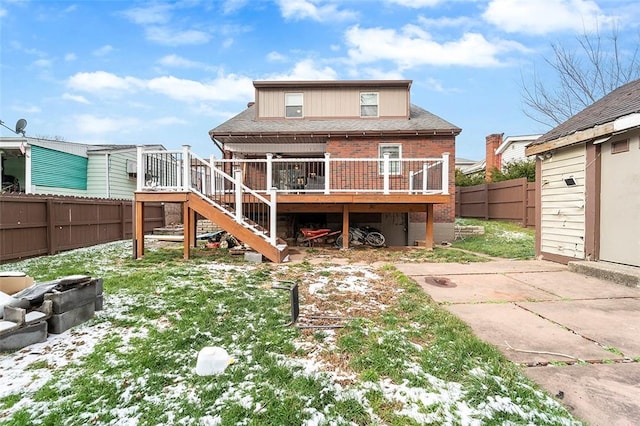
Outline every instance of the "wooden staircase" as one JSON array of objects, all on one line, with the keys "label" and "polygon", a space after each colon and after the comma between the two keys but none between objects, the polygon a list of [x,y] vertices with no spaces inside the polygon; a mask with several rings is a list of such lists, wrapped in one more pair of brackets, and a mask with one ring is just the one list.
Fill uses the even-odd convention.
[{"label": "wooden staircase", "polygon": [[249,220],[243,222],[239,222],[235,219],[231,210],[225,210],[224,204],[217,204],[199,194],[193,192],[188,193],[186,202],[188,207],[202,216],[218,225],[227,232],[243,242],[275,263],[287,262],[289,259],[289,251],[287,243],[282,238],[276,238],[276,243],[274,246],[270,241],[267,231],[263,228]]}]

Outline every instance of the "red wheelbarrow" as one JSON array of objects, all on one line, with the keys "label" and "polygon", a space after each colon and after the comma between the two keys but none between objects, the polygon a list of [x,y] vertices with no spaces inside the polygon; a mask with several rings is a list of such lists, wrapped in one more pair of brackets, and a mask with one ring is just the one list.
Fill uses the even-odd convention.
[{"label": "red wheelbarrow", "polygon": [[303,245],[307,245],[312,247],[314,242],[319,239],[339,234],[342,232],[340,231],[333,231],[330,229],[323,228],[319,229],[305,228],[301,228],[300,231],[303,235],[303,239],[299,242]]}]

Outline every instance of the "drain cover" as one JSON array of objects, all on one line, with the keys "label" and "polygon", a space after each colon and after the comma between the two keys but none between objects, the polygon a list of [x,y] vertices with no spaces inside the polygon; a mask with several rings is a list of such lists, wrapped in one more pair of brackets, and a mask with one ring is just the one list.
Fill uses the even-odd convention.
[{"label": "drain cover", "polygon": [[438,287],[447,288],[453,288],[457,285],[448,278],[442,277],[435,277],[431,276],[433,277],[425,277],[425,280],[424,280],[426,284]]}]

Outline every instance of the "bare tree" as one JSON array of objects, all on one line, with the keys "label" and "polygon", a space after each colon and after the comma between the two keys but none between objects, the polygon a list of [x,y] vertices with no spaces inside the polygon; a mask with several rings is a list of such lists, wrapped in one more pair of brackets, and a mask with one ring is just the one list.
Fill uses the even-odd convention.
[{"label": "bare tree", "polygon": [[553,127],[562,123],[613,90],[624,84],[640,77],[640,64],[638,56],[639,43],[633,43],[633,50],[629,51],[622,49],[617,28],[613,27],[611,37],[603,37],[598,29],[592,33],[585,32],[576,39],[578,43],[574,51],[561,43],[552,43],[553,56],[544,60],[550,67],[556,78],[555,84],[551,86],[545,81],[541,80],[535,71],[531,82],[522,76],[522,94],[525,114],[537,122]]}]

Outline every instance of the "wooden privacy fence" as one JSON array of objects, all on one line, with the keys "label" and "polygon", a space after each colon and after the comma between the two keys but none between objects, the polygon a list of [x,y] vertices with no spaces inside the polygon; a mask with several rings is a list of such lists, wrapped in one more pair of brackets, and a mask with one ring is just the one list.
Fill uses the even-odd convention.
[{"label": "wooden privacy fence", "polygon": [[520,222],[523,227],[535,228],[535,212],[536,206],[535,183],[527,182],[526,177],[507,181],[464,187],[456,187],[455,211],[456,217],[502,220]]},{"label": "wooden privacy fence", "polygon": [[[10,195],[2,194],[0,198],[0,261],[14,260],[34,256],[53,254],[63,251],[100,244],[113,241],[133,238],[133,201],[36,195]],[[164,206],[160,204],[145,206],[144,230],[147,234],[155,228],[165,226]]]}]

